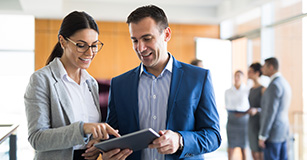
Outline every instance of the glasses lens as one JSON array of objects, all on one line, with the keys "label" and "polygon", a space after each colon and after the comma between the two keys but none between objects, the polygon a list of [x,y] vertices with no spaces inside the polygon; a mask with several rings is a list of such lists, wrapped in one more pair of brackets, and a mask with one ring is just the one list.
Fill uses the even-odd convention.
[{"label": "glasses lens", "polygon": [[103,45],[99,40],[97,43],[92,45],[91,48],[92,48],[92,52],[96,53],[101,50],[101,49]]},{"label": "glasses lens", "polygon": [[85,43],[78,43],[76,44],[77,48],[77,51],[82,53],[87,51],[89,47],[89,45]]},{"label": "glasses lens", "polygon": [[99,41],[97,45],[97,52],[101,50],[103,45],[104,44]]},{"label": "glasses lens", "polygon": [[76,44],[77,48],[77,51],[81,53],[82,53],[86,52],[90,47],[92,51],[94,53],[96,53],[101,50],[101,49],[103,45],[103,42],[102,44],[99,40],[98,42],[90,46],[86,43],[78,43]]}]

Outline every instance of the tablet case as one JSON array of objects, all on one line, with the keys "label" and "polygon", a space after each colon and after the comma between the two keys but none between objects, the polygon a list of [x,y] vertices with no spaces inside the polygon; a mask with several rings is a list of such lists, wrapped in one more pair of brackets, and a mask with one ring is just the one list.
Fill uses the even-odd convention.
[{"label": "tablet case", "polygon": [[101,142],[93,145],[105,152],[106,152],[110,150],[118,148],[121,149],[126,149],[128,148],[134,151],[137,151],[148,147],[149,144],[152,143],[153,140],[161,136],[152,129],[150,128],[146,129],[145,129],[131,133],[124,135],[120,137],[107,140]]}]

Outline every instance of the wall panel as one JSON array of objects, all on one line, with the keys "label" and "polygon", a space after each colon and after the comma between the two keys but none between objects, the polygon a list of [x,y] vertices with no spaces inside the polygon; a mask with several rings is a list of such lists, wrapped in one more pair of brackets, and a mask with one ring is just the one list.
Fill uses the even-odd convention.
[{"label": "wall panel", "polygon": [[[133,50],[127,23],[120,22],[109,22],[99,21],[97,22],[100,32],[99,38],[104,44],[103,48],[96,56],[90,67],[89,66],[88,71],[94,78],[111,78],[127,71],[137,66],[140,62],[136,54]],[[194,25],[174,24],[170,24],[172,31],[172,38],[168,44],[168,48],[175,58],[181,61],[188,63],[195,58],[195,37],[219,38],[219,25]],[[61,20],[44,19],[36,19],[36,27],[35,32],[36,36],[35,43],[35,68],[36,70],[43,67],[54,46],[57,42],[57,36],[59,28],[60,28]]]}]

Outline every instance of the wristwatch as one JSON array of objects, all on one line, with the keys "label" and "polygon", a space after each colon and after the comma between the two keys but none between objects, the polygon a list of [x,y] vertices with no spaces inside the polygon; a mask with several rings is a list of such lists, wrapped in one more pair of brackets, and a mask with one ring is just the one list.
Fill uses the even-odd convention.
[{"label": "wristwatch", "polygon": [[179,138],[179,146],[178,151],[182,151],[184,146],[183,143],[183,138],[181,134],[179,133],[178,132]]}]

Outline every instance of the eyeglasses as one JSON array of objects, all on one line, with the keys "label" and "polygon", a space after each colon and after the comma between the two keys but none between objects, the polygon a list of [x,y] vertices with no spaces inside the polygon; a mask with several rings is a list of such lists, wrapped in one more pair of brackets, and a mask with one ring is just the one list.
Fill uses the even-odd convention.
[{"label": "eyeglasses", "polygon": [[78,52],[83,53],[87,52],[88,49],[91,48],[93,53],[96,53],[100,51],[103,45],[103,43],[99,41],[99,40],[94,43],[95,44],[89,45],[87,43],[83,42],[77,43],[73,41],[67,37],[65,38],[68,40],[76,46]]}]

